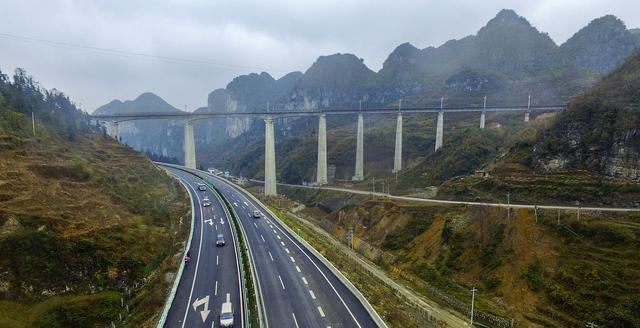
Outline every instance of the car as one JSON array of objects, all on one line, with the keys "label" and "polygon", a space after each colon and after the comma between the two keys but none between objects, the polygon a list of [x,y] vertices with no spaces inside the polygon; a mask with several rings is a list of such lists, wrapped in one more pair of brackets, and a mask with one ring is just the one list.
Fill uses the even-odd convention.
[{"label": "car", "polygon": [[202,202],[202,206],[204,207],[208,207],[211,206],[211,203],[209,199],[208,198],[204,198]]},{"label": "car", "polygon": [[223,246],[225,245],[225,241],[224,236],[223,234],[218,234],[216,240],[216,246]]},{"label": "car", "polygon": [[202,191],[206,191],[207,189],[206,190],[206,185],[204,184],[198,183],[198,190]]},{"label": "car", "polygon": [[254,218],[258,218],[262,217],[262,213],[258,210],[254,210],[253,212],[253,216]]},{"label": "car", "polygon": [[232,307],[232,303],[230,302],[230,298],[228,293],[227,295],[227,301],[223,303],[222,304],[220,316],[220,327],[232,327],[234,323],[234,319]]}]

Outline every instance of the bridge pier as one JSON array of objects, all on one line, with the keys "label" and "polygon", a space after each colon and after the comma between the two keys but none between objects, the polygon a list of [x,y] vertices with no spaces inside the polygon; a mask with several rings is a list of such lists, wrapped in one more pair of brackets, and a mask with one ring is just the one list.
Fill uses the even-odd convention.
[{"label": "bridge pier", "polygon": [[274,128],[273,121],[272,117],[268,117],[264,119],[265,123],[265,171],[264,175],[265,179],[264,192],[266,196],[273,196],[277,195],[276,180],[275,146],[274,133]]},{"label": "bridge pier", "polygon": [[436,134],[435,147],[435,151],[439,150],[442,146],[443,140],[443,127],[444,113],[445,112],[442,111],[438,112],[437,125]]},{"label": "bridge pier", "polygon": [[396,129],[395,141],[394,164],[393,173],[399,172],[402,168],[402,138],[403,120],[402,113],[398,112],[397,116]]},{"label": "bridge pier", "polygon": [[361,181],[364,179],[363,170],[363,124],[364,126],[363,119],[363,114],[358,112],[357,127],[357,142],[356,153],[355,174],[353,177],[353,181]]},{"label": "bridge pier", "polygon": [[525,124],[526,123],[530,121],[530,112],[528,109],[525,113],[524,120]]},{"label": "bridge pier", "polygon": [[196,164],[195,143],[193,123],[191,120],[185,120],[184,123],[184,157],[185,167],[192,169],[197,169]]},{"label": "bridge pier", "polygon": [[322,113],[319,117],[318,136],[318,143],[317,166],[317,184],[319,185],[328,184],[327,175],[327,158],[326,135],[326,115]]},{"label": "bridge pier", "polygon": [[119,127],[118,122],[111,121],[107,121],[106,124],[107,134],[118,141],[119,141]]},{"label": "bridge pier", "polygon": [[484,129],[485,127],[486,108],[486,104],[487,98],[488,97],[484,96],[483,107],[483,109],[481,113],[480,123],[479,127],[481,128],[479,129]]}]

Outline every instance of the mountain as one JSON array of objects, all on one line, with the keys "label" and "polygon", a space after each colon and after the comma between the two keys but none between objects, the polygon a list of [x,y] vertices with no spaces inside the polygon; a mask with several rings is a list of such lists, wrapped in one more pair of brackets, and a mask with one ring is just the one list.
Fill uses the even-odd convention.
[{"label": "mountain", "polygon": [[[292,72],[276,80],[266,72],[249,74],[236,77],[224,88],[213,90],[208,97],[207,106],[196,110],[219,112],[283,110],[306,110],[330,107],[334,108],[357,107],[362,100],[363,106],[395,106],[401,97],[405,106],[438,105],[441,96],[445,96],[447,105],[481,106],[483,97],[487,96],[490,105],[511,104],[526,104],[528,94],[533,95],[533,104],[550,103],[563,103],[592,86],[603,70],[618,65],[620,59],[628,53],[632,38],[640,39],[637,31],[627,30],[618,19],[607,16],[595,20],[559,48],[546,33],[541,32],[512,10],[501,11],[476,33],[457,40],[451,40],[437,47],[418,48],[408,43],[400,44],[386,59],[381,70],[377,72],[371,71],[357,55],[340,53],[320,57],[304,72]],[[247,150],[249,144],[261,145],[264,123],[254,119],[221,119],[198,122],[196,126],[196,144],[198,148],[198,162],[204,165],[228,165],[230,160]],[[167,156],[182,157],[180,134],[181,126],[177,126],[171,131],[157,131],[143,140],[125,133],[125,140],[136,148],[149,150]],[[291,118],[276,122],[277,138],[299,137],[306,131],[314,131],[317,123],[311,118]],[[354,118],[346,117],[338,123],[329,122],[329,129],[352,124]],[[106,107],[126,107],[119,102]],[[615,35],[615,42],[601,35]],[[592,49],[607,48],[602,51],[590,50],[589,45]],[[306,172],[303,176],[312,176],[311,172]],[[410,163],[418,158],[409,158]]]},{"label": "mountain", "polygon": [[562,45],[560,49],[564,62],[568,64],[573,63],[591,69],[600,73],[604,73],[614,68],[624,60],[631,53],[633,49],[640,46],[640,36],[637,31],[628,30],[623,22],[619,19],[611,15],[607,15],[592,21],[585,27],[580,30]]},{"label": "mountain", "polygon": [[635,51],[622,65],[607,75],[591,89],[570,102],[568,110],[561,114],[553,127],[544,134],[535,149],[534,167],[543,171],[553,171],[575,169],[583,169],[600,174],[636,180],[640,180],[640,132],[637,127],[640,122],[640,51]]},{"label": "mountain", "polygon": [[128,100],[123,102],[116,99],[96,109],[93,114],[98,115],[108,115],[124,113],[139,113],[162,112],[177,112],[181,111],[172,106],[158,96],[150,92],[147,92],[140,95],[132,101]]},{"label": "mountain", "polygon": [[[0,327],[104,327],[120,320],[119,315],[132,327],[154,326],[170,286],[165,277],[174,274],[180,262],[172,256],[178,252],[189,231],[189,224],[180,224],[189,207],[188,199],[179,184],[154,166],[145,156],[115,141],[90,122],[88,115],[75,107],[66,95],[54,90],[44,90],[23,71],[19,69],[12,81],[0,72],[0,255]],[[35,136],[32,131],[31,113],[36,117]],[[127,314],[122,313],[121,296],[129,310]]]}]

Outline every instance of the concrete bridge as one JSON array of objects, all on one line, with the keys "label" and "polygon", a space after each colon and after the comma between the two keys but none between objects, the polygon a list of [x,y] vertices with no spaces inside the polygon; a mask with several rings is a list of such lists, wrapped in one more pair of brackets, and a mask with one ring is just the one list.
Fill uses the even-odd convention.
[{"label": "concrete bridge", "polygon": [[486,106],[486,96],[484,106],[480,107],[459,107],[445,108],[443,98],[440,107],[402,108],[401,101],[397,108],[364,108],[324,109],[305,111],[292,111],[197,113],[182,112],[176,113],[136,113],[105,115],[93,115],[92,119],[108,124],[110,135],[119,140],[118,123],[128,121],[158,119],[184,121],[184,137],[185,167],[196,169],[195,144],[193,122],[196,121],[217,118],[252,118],[263,119],[265,123],[265,195],[276,195],[276,177],[274,127],[274,119],[292,117],[317,116],[318,122],[317,185],[327,184],[327,162],[326,115],[357,115],[357,137],[355,170],[353,180],[359,181],[364,179],[364,151],[364,114],[389,114],[396,115],[396,125],[393,173],[402,170],[402,141],[403,115],[409,115],[429,113],[437,113],[435,151],[439,150],[443,143],[444,113],[453,113],[476,112],[480,114],[479,128],[483,129],[485,125],[485,117],[487,112],[524,112],[524,122],[529,122],[531,111],[560,111],[565,109],[567,105],[545,105],[531,106],[530,96],[528,106]]}]

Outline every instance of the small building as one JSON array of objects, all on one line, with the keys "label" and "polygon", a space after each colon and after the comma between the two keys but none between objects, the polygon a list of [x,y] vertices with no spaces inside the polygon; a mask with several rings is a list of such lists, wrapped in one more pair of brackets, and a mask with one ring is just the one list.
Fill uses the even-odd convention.
[{"label": "small building", "polygon": [[481,170],[477,170],[474,172],[474,176],[476,177],[487,178],[491,175],[489,175],[489,171]]}]

